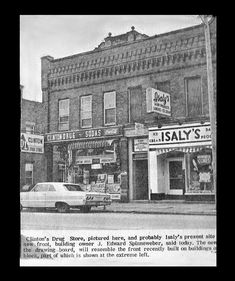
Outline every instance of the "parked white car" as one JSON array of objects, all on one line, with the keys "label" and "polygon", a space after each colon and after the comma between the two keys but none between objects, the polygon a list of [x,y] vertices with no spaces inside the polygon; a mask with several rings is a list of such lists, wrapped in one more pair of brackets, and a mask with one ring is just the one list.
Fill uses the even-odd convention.
[{"label": "parked white car", "polygon": [[112,201],[109,193],[90,192],[84,191],[78,184],[74,184],[61,182],[45,182],[36,184],[30,191],[26,192],[20,192],[20,203],[21,211],[23,207],[24,208],[56,208],[60,212],[65,212],[72,208],[78,208],[85,212],[89,212],[92,206],[101,206],[110,205]]}]

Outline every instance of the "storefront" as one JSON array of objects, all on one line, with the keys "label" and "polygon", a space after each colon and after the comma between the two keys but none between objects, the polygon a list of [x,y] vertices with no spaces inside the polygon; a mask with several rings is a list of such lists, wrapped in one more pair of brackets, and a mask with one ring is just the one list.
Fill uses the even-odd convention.
[{"label": "storefront", "polygon": [[149,200],[148,175],[148,132],[147,128],[142,127],[140,130],[137,125],[133,128],[126,128],[124,133],[128,140],[128,148],[129,170],[129,196],[130,200]]},{"label": "storefront", "polygon": [[120,200],[122,191],[121,189],[122,177],[123,172],[121,168],[121,156],[120,152],[121,148],[121,143],[122,129],[119,125],[115,127],[103,128],[73,131],[62,133],[46,134],[46,143],[54,144],[59,152],[59,159],[54,156],[53,162],[54,170],[53,174],[57,170],[58,174],[55,180],[68,182],[77,183],[88,190],[100,192],[107,192],[111,194],[113,200]]},{"label": "storefront", "polygon": [[155,200],[165,198],[185,198],[195,196],[200,197],[200,199],[209,198],[213,199],[214,193],[212,174],[212,159],[211,138],[210,123],[193,123],[181,125],[167,126],[160,128],[149,128],[149,173],[150,195],[150,199]]}]

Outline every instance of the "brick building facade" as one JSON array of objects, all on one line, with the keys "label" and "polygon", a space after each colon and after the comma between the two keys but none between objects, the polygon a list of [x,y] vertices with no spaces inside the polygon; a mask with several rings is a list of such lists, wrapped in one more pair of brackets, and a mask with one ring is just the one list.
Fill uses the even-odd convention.
[{"label": "brick building facade", "polygon": [[[47,181],[67,180],[75,182],[94,184],[99,178],[98,174],[108,174],[110,183],[119,183],[121,186],[119,191],[123,200],[144,199],[156,199],[168,194],[167,189],[158,187],[159,177],[155,178],[158,164],[159,147],[149,148],[149,130],[187,124],[189,126],[209,122],[205,40],[203,26],[199,25],[150,37],[136,31],[133,26],[129,32],[115,37],[110,33],[98,47],[91,51],[57,59],[47,56],[41,58],[42,70],[42,82],[43,103],[47,114],[47,130],[45,138],[45,148],[47,159]],[[171,102],[171,116],[164,116],[155,112],[147,112],[146,93],[147,88],[157,89],[170,94]],[[166,153],[162,151],[160,156],[166,159],[189,157],[189,151],[167,149]],[[214,72],[216,60],[216,24],[214,19],[210,24]],[[175,193],[175,195],[184,195],[185,188],[179,187],[184,191]],[[198,152],[198,145],[196,149],[192,149],[192,153]],[[185,184],[189,185],[189,180],[185,179]],[[179,165],[173,161],[171,165]],[[210,149],[208,144],[205,149]]]},{"label": "brick building facade", "polygon": [[[23,186],[28,185],[32,186],[32,185],[46,180],[46,159],[44,153],[44,143],[42,140],[46,131],[44,127],[47,121],[46,117],[43,103],[25,99],[23,97],[23,86],[21,86],[21,141],[20,164],[20,190]],[[28,147],[28,140],[36,142],[42,142],[35,146]],[[38,151],[35,150],[38,149]]]}]

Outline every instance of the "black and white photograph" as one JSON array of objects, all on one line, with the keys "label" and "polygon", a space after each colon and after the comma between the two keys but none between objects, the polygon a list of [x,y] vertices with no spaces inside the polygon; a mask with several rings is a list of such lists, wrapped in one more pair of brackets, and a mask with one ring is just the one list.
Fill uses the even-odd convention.
[{"label": "black and white photograph", "polygon": [[98,15],[19,15],[20,81],[19,89],[20,99],[20,174],[19,190],[20,236],[20,266],[74,266],[99,267],[122,266],[144,267],[149,266],[204,266],[217,267],[216,228],[217,199],[216,168],[216,73],[217,19],[215,15]]}]

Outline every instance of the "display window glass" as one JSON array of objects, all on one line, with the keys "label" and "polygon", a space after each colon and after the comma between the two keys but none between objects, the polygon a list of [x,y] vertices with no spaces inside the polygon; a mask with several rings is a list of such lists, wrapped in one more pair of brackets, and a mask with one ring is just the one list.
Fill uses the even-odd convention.
[{"label": "display window glass", "polygon": [[213,192],[213,188],[212,157],[212,153],[211,149],[205,149],[198,152],[192,153],[189,155],[188,172],[189,179],[188,190],[189,193],[209,193]]}]

